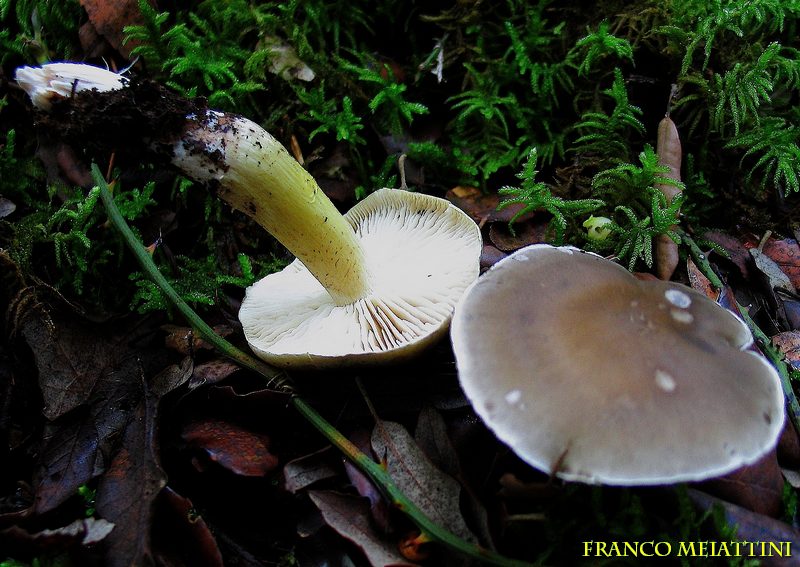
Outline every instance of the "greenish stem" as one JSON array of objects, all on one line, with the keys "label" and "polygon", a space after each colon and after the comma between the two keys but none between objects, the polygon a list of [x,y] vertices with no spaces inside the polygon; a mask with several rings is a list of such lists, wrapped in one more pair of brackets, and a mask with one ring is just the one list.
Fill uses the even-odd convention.
[{"label": "greenish stem", "polygon": [[[385,469],[360,450],[301,398],[295,394],[291,400],[295,408],[300,414],[391,498],[393,504],[402,511],[431,539],[451,549],[488,564],[509,567],[524,567],[532,564],[508,558],[485,548],[465,541],[431,520],[399,489]],[[242,366],[260,374],[268,380],[267,387],[277,389],[283,392],[294,392],[286,376],[281,372],[242,351],[214,332],[186,302],[182,300],[157,268],[151,256],[133,233],[114,202],[110,189],[97,165],[92,164],[92,178],[100,190],[100,195],[111,221],[120,233],[142,268],[198,333],[223,354]]]},{"label": "greenish stem", "polygon": [[678,233],[682,242],[687,244],[691,256],[696,265],[701,272],[710,282],[716,289],[722,290],[724,285],[718,275],[716,274],[708,261],[706,254],[701,250],[697,244],[685,231],[678,229]]},{"label": "greenish stem", "polygon": [[[740,315],[749,328],[756,341],[760,346],[760,350],[774,366],[779,375],[788,408],[788,414],[796,430],[800,433],[800,405],[794,392],[788,368],[781,353],[772,345],[771,341],[750,316],[745,307],[736,303]],[[691,237],[684,232],[680,231],[681,240],[689,246],[690,253],[695,263],[703,274],[716,289],[722,290],[724,285],[711,266],[706,257]]]},{"label": "greenish stem", "polygon": [[142,268],[169,300],[205,340],[226,356],[241,366],[259,373],[268,380],[267,387],[291,393],[292,388],[283,372],[273,368],[261,361],[249,356],[213,331],[176,292],[155,265],[150,254],[138,240],[125,220],[115,203],[109,187],[96,164],[92,164],[92,176],[95,183],[100,190],[100,195],[110,220],[121,234],[128,247],[134,255]]},{"label": "greenish stem", "polygon": [[789,416],[796,430],[800,433],[800,405],[794,392],[789,371],[780,351],[773,346],[771,341],[752,319],[744,306],[740,305],[737,301],[737,306],[742,317],[759,345],[761,351],[768,359],[776,369],[779,375],[789,411]]}]

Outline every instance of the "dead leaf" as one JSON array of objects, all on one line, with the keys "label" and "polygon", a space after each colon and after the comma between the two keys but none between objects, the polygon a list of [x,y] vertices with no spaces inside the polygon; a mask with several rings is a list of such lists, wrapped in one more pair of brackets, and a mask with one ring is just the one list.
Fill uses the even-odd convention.
[{"label": "dead leaf", "polygon": [[425,406],[419,414],[415,430],[415,441],[432,463],[443,472],[457,478],[460,474],[460,468],[458,456],[448,435],[446,424],[440,413],[430,406]]},{"label": "dead leaf", "polygon": [[207,454],[208,458],[237,475],[258,477],[263,476],[275,469],[278,465],[278,458],[269,452],[270,440],[268,436],[252,432],[231,423],[215,420],[207,420],[193,423],[183,428],[182,437],[190,446],[201,449]]},{"label": "dead leaf", "polygon": [[[800,549],[800,534],[790,526],[778,520],[750,511],[731,503],[718,499],[699,490],[689,488],[688,493],[689,497],[696,507],[705,512],[715,506],[720,506],[724,513],[727,525],[736,527],[736,539],[748,542],[765,542],[768,546],[771,541],[779,545],[788,543],[790,549]],[[761,565],[791,565],[796,563],[792,557],[783,562],[778,558],[771,558],[765,557],[761,559]]]},{"label": "dead leaf", "polygon": [[400,490],[434,522],[446,528],[459,537],[474,544],[478,540],[468,527],[460,511],[460,499],[461,487],[454,479],[434,466],[403,426],[397,423],[385,421],[379,423],[373,431],[372,438],[373,452],[381,459],[385,459],[387,471]]},{"label": "dead leaf", "polygon": [[777,295],[786,317],[786,320],[790,330],[800,330],[800,301],[791,297],[786,297],[786,294],[782,293],[778,293]]},{"label": "dead leaf", "polygon": [[153,504],[160,491],[166,484],[166,476],[158,461],[155,435],[157,398],[147,394],[143,380],[137,384],[141,390],[140,401],[136,406],[122,436],[120,447],[98,484],[96,498],[96,507],[99,515],[115,523],[117,527],[107,539],[106,559],[105,564],[109,567],[129,567],[133,565],[148,565],[153,563],[150,539]]},{"label": "dead leaf", "polygon": [[138,0],[79,0],[85,10],[90,21],[98,34],[104,37],[114,49],[121,53],[126,59],[130,58],[131,50],[141,42],[131,41],[123,44],[125,36],[124,27],[131,25],[140,25],[144,23],[138,4]]},{"label": "dead leaf", "polygon": [[74,317],[70,319],[56,312],[51,312],[41,304],[25,313],[20,326],[22,335],[32,350],[38,371],[40,388],[44,399],[43,413],[48,420],[54,420],[87,402],[98,382],[119,364],[120,353],[124,351],[108,329],[97,326],[92,327]]},{"label": "dead leaf", "polygon": [[419,414],[415,432],[415,440],[434,465],[460,482],[465,491],[465,509],[477,530],[482,544],[494,550],[488,516],[485,508],[471,490],[464,477],[460,461],[457,452],[448,432],[447,425],[441,413],[432,407],[426,405]]},{"label": "dead leaf", "polygon": [[[370,511],[372,518],[382,532],[388,533],[391,527],[389,509],[387,502],[382,494],[371,480],[354,465],[350,461],[344,460],[344,467],[347,475],[358,494],[368,499],[370,503]],[[371,454],[371,443],[369,431],[362,429],[349,435],[349,439],[365,454]]]},{"label": "dead leaf", "polygon": [[482,250],[480,258],[480,267],[482,271],[487,269],[508,255],[490,244],[484,244]]},{"label": "dead leaf", "polygon": [[319,509],[326,523],[340,535],[357,545],[364,553],[370,564],[375,567],[394,566],[410,566],[415,564],[409,562],[396,550],[395,546],[385,540],[378,535],[370,523],[368,505],[367,501],[361,498],[337,493],[330,491],[309,491],[309,497]]},{"label": "dead leaf", "polygon": [[751,511],[771,517],[777,517],[781,514],[783,507],[783,477],[777,460],[776,451],[772,450],[765,456],[754,464],[746,466],[724,476],[700,483],[702,489],[714,495]]},{"label": "dead leaf", "polygon": [[294,494],[322,480],[328,479],[337,476],[337,471],[331,466],[329,460],[330,448],[324,449],[288,462],[284,467],[284,486],[286,490]]},{"label": "dead leaf", "polygon": [[227,378],[241,368],[238,365],[230,361],[222,359],[212,360],[212,361],[196,365],[189,383],[189,388],[194,389],[204,385],[215,384]]},{"label": "dead leaf", "polygon": [[699,269],[690,257],[687,261],[687,270],[690,287],[716,302],[719,297],[719,292]]},{"label": "dead leaf", "polygon": [[791,293],[795,293],[795,289],[787,274],[782,271],[781,266],[771,259],[767,253],[758,248],[751,248],[749,251],[754,260],[756,266],[761,273],[767,278],[770,290],[782,289]]},{"label": "dead leaf", "polygon": [[751,257],[745,244],[738,239],[719,231],[707,231],[702,236],[703,239],[708,240],[720,246],[727,254],[729,259],[738,269],[741,275],[745,279],[749,279],[750,265]]},{"label": "dead leaf", "polygon": [[[196,510],[191,500],[182,496],[168,486],[159,494],[154,531],[154,545],[158,550],[159,564],[188,565],[194,567],[224,567],[223,558],[214,536],[203,518]],[[175,558],[169,563],[165,562],[166,557]]]},{"label": "dead leaf", "polygon": [[119,434],[124,430],[130,418],[131,407],[136,405],[141,393],[137,386],[141,378],[141,370],[135,358],[129,357],[122,360],[118,366],[107,371],[93,390],[91,398],[86,405],[55,421],[45,425],[42,447],[34,480],[36,488],[36,512],[41,513],[50,511],[75,494],[78,488],[104,471],[116,448]]},{"label": "dead leaf", "polygon": [[[165,339],[165,345],[169,348],[183,355],[193,355],[196,350],[214,350],[215,347],[205,341],[190,327],[185,327],[173,325],[164,325],[160,328],[168,333]],[[233,333],[233,329],[227,325],[218,325],[213,327],[214,332],[223,337],[229,336]]]},{"label": "dead leaf", "polygon": [[64,549],[73,545],[90,546],[103,541],[114,528],[114,524],[103,519],[93,518],[86,518],[76,520],[63,527],[52,529],[46,529],[33,533],[29,533],[19,526],[13,526],[1,532],[13,540],[29,543],[35,543],[39,546],[51,549],[56,548]]},{"label": "dead leaf", "polygon": [[4,218],[4,217],[8,216],[16,210],[16,206],[13,202],[6,198],[0,196],[0,218]]},{"label": "dead leaf", "polygon": [[795,369],[800,370],[800,331],[786,331],[772,337],[771,340],[774,346],[778,348],[784,356],[785,360]]},{"label": "dead leaf", "polygon": [[789,280],[792,287],[796,289],[800,288],[800,247],[795,239],[769,239],[764,245],[763,252],[778,266],[782,273],[786,275]]},{"label": "dead leaf", "polygon": [[493,244],[502,251],[507,252],[511,252],[528,245],[545,242],[545,234],[547,227],[547,223],[533,218],[524,222],[518,222],[514,224],[514,230],[513,234],[506,223],[494,223],[490,226],[489,237]]},{"label": "dead leaf", "polygon": [[[508,223],[522,208],[523,204],[513,204],[499,211],[496,209],[500,203],[500,199],[497,193],[484,193],[478,188],[467,186],[457,186],[447,191],[445,198],[464,211],[479,224],[483,224],[487,222],[503,222]],[[530,218],[533,214],[526,214],[518,220],[523,221]]]}]

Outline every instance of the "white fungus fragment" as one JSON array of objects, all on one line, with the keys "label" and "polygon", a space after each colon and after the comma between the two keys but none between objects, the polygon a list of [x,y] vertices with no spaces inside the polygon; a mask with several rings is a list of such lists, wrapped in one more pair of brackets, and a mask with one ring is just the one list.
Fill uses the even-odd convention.
[{"label": "white fungus fragment", "polygon": [[691,299],[689,295],[677,289],[667,289],[664,294],[666,298],[673,306],[684,309],[689,307],[691,304]]},{"label": "white fungus fragment", "polygon": [[655,379],[657,386],[666,392],[670,393],[674,391],[676,387],[676,383],[673,377],[669,374],[661,370],[656,370]]},{"label": "white fungus fragment", "polygon": [[505,396],[506,403],[513,405],[519,402],[522,396],[522,392],[517,389],[509,391]]},{"label": "white fungus fragment", "polygon": [[677,309],[672,309],[670,312],[671,316],[675,321],[686,324],[691,324],[694,320],[694,316],[690,312]]}]

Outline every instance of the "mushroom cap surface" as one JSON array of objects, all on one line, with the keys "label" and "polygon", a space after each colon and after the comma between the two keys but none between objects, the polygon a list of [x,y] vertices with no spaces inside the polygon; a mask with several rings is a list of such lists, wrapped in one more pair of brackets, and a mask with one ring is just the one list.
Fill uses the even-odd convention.
[{"label": "mushroom cap surface", "polygon": [[397,360],[413,355],[446,334],[455,306],[464,291],[478,276],[482,243],[479,228],[467,215],[443,199],[401,190],[379,189],[360,202],[344,215],[359,236],[371,281],[371,293],[348,305],[337,305],[322,285],[313,277],[300,260],[296,260],[280,272],[269,275],[248,288],[239,315],[247,341],[258,356],[272,364],[287,367],[325,368],[351,364],[371,364]]},{"label": "mushroom cap surface", "polygon": [[701,294],[678,283],[639,280],[622,267],[599,256],[572,248],[535,245],[519,250],[496,264],[467,290],[454,315],[451,332],[461,386],[484,422],[528,464],[567,480],[622,485],[657,484],[699,480],[724,474],[758,459],[775,445],[784,423],[784,398],[777,372],[760,355],[744,349],[753,344],[749,329],[740,319]]}]

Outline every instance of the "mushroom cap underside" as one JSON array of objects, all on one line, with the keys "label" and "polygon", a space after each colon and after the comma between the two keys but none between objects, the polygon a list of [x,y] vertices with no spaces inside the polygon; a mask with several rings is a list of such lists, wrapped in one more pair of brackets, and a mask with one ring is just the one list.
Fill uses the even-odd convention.
[{"label": "mushroom cap underside", "polygon": [[497,264],[467,291],[456,311],[451,332],[462,387],[486,424],[527,463],[565,479],[626,485],[671,483],[714,477],[755,461],[774,446],[784,421],[783,396],[777,373],[760,355],[742,350],[752,343],[750,332],[741,320],[706,297],[680,284],[637,280],[618,264],[576,249],[536,245],[520,250]]},{"label": "mushroom cap underside", "polygon": [[399,190],[381,189],[368,196],[344,215],[359,236],[371,282],[371,293],[348,305],[336,305],[329,294],[298,259],[280,272],[267,276],[248,289],[239,314],[248,343],[257,355],[270,363],[282,366],[329,367],[344,364],[373,364],[410,356],[439,339],[447,330],[455,305],[463,292],[478,276],[481,245],[479,228],[468,216],[443,199]]}]

